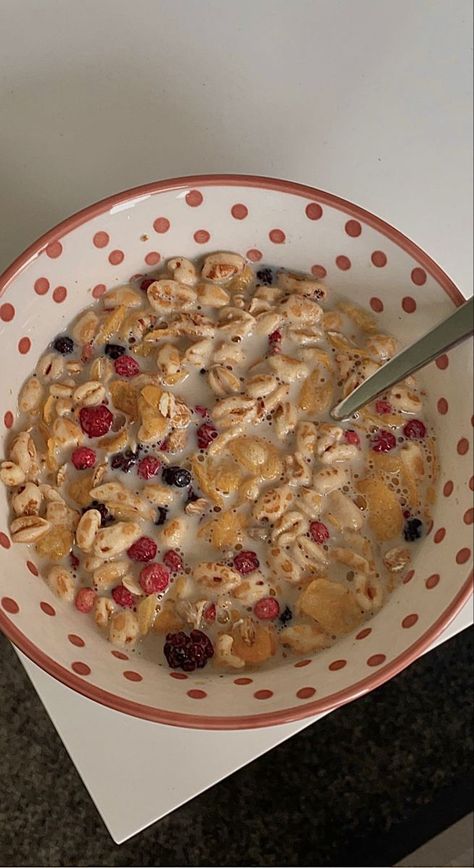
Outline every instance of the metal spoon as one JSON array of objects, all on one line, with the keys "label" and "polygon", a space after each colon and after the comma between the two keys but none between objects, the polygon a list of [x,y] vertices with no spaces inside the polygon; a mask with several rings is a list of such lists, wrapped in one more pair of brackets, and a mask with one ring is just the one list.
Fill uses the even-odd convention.
[{"label": "metal spoon", "polygon": [[458,343],[468,338],[474,332],[474,299],[472,296],[450,316],[408,347],[402,350],[356,388],[330,411],[331,417],[337,421],[347,420],[362,407],[376,398],[389,388],[415,372]]}]

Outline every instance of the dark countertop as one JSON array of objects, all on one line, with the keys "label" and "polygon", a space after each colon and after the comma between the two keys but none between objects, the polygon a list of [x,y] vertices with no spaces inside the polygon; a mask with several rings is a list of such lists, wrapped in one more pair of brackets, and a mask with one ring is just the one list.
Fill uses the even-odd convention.
[{"label": "dark countertop", "polygon": [[[120,847],[113,844],[26,675],[7,641],[0,636],[0,778],[2,795],[0,805],[0,865],[79,866],[199,866],[203,865],[272,866],[390,865],[472,808],[471,772],[473,757],[472,713],[473,709],[472,669],[473,629],[448,641],[371,694],[340,709],[231,776]],[[160,744],[157,736],[157,780],[159,776]]]}]

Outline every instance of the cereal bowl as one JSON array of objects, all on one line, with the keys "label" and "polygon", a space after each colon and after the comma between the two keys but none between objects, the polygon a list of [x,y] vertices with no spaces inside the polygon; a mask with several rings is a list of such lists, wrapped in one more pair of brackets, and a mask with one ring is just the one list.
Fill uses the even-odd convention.
[{"label": "cereal bowl", "polygon": [[[410,240],[382,220],[355,205],[330,194],[290,182],[250,176],[217,175],[182,178],[154,183],[113,196],[76,214],[42,237],[15,261],[0,279],[0,361],[3,374],[0,387],[0,410],[5,440],[15,422],[16,396],[44,348],[84,308],[110,288],[127,282],[131,275],[145,274],[176,253],[191,258],[218,250],[236,250],[251,263],[265,263],[311,273],[334,291],[372,311],[382,330],[392,333],[404,345],[422,334],[464,301],[460,292],[438,265]],[[238,729],[280,724],[334,708],[378,686],[415,660],[447,625],[472,594],[472,573],[469,577],[472,541],[472,423],[470,394],[471,346],[466,343],[441,356],[421,374],[429,416],[436,427],[440,466],[432,526],[398,587],[370,622],[317,654],[283,659],[276,666],[240,673],[209,668],[188,674],[159,666],[135,652],[116,649],[105,642],[93,622],[55,596],[40,577],[34,549],[12,544],[9,533],[9,508],[4,488],[0,494],[0,626],[10,640],[44,670],[75,691],[124,713],[166,724],[207,729]]]}]

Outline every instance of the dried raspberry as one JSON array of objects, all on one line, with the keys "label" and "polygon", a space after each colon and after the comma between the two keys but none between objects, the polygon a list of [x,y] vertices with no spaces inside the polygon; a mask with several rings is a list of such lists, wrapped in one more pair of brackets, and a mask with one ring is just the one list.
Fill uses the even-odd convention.
[{"label": "dried raspberry", "polygon": [[197,414],[204,418],[208,416],[208,412],[207,408],[201,405],[196,405],[194,409]]},{"label": "dried raspberry", "polygon": [[317,521],[312,521],[309,526],[309,530],[312,537],[315,542],[321,544],[328,540],[330,536],[329,531],[327,527],[323,522]]},{"label": "dried raspberry", "polygon": [[241,551],[233,558],[233,564],[236,570],[238,570],[241,574],[245,575],[257,569],[260,565],[256,553],[252,551]]},{"label": "dried raspberry", "polygon": [[200,449],[207,449],[210,444],[218,435],[216,428],[211,424],[207,423],[203,423],[197,430],[197,439],[198,445]]},{"label": "dried raspberry", "polygon": [[95,451],[87,447],[82,446],[74,449],[71,456],[72,463],[76,469],[81,470],[93,467],[96,462],[96,455]]},{"label": "dried raspberry", "polygon": [[151,278],[146,278],[141,281],[139,285],[141,290],[145,292],[146,292],[148,288],[151,284],[155,282],[155,279]]},{"label": "dried raspberry", "polygon": [[156,457],[152,456],[146,456],[139,462],[137,470],[138,474],[142,479],[147,480],[157,475],[161,467],[161,462]]},{"label": "dried raspberry", "polygon": [[153,560],[157,552],[157,546],[154,540],[148,537],[143,536],[130,546],[127,552],[130,559],[141,562],[147,562]]},{"label": "dried raspberry", "polygon": [[269,334],[268,338],[270,351],[274,354],[278,354],[281,352],[281,348],[280,343],[281,345],[282,335],[280,330],[276,330],[270,334]]},{"label": "dried raspberry", "polygon": [[426,435],[426,427],[422,420],[414,419],[407,422],[403,429],[403,432],[408,439],[423,439]]},{"label": "dried raspberry", "polygon": [[94,607],[96,597],[96,593],[94,589],[84,587],[79,589],[75,599],[75,605],[78,610],[83,613],[89,613]]},{"label": "dried raspberry", "polygon": [[97,437],[106,435],[111,428],[113,421],[113,415],[105,405],[101,405],[81,408],[79,415],[79,420],[82,430],[90,437]]},{"label": "dried raspberry", "polygon": [[140,373],[140,367],[137,361],[129,355],[120,355],[114,362],[115,373],[119,376],[129,378],[136,376]]},{"label": "dried raspberry", "polygon": [[376,401],[375,407],[377,414],[382,415],[388,414],[392,412],[392,407],[388,401],[381,399]]},{"label": "dried raspberry", "polygon": [[182,631],[175,633],[171,633],[167,634],[164,649],[165,656],[170,667],[176,669],[180,668],[186,671],[193,671],[197,668],[203,668],[214,653],[212,642],[201,630],[192,630],[189,636]]},{"label": "dried raspberry", "polygon": [[125,608],[132,608],[135,604],[135,600],[133,594],[126,588],[122,585],[118,585],[112,589],[111,593],[114,600],[117,604]]},{"label": "dried raspberry", "polygon": [[380,428],[371,441],[371,447],[374,452],[388,452],[396,447],[396,438],[391,432]]},{"label": "dried raspberry", "polygon": [[173,572],[177,572],[183,569],[183,564],[182,559],[178,552],[174,550],[170,550],[165,553],[163,557],[163,561],[168,568]]},{"label": "dried raspberry", "polygon": [[278,617],[280,610],[279,602],[273,597],[264,597],[256,602],[254,606],[254,613],[256,617],[262,620],[272,620]]},{"label": "dried raspberry", "polygon": [[141,587],[146,595],[149,595],[155,593],[162,593],[168,587],[169,581],[169,572],[165,567],[158,563],[153,563],[148,565],[141,570],[139,581]]},{"label": "dried raspberry", "polygon": [[204,619],[209,622],[214,622],[216,618],[216,607],[214,603],[212,603],[204,610],[203,615]]},{"label": "dried raspberry", "polygon": [[344,437],[347,444],[359,446],[360,444],[360,440],[359,436],[355,430],[349,429],[344,432]]}]

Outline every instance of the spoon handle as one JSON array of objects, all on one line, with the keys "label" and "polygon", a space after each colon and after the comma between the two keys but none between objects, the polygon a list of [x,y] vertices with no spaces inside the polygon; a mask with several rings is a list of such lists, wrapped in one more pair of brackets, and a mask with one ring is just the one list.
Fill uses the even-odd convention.
[{"label": "spoon handle", "polygon": [[440,323],[425,335],[408,347],[402,350],[362,383],[331,410],[330,415],[336,421],[347,420],[357,411],[389,388],[426,365],[447,350],[471,335],[474,330],[474,298],[472,297],[447,318]]}]

